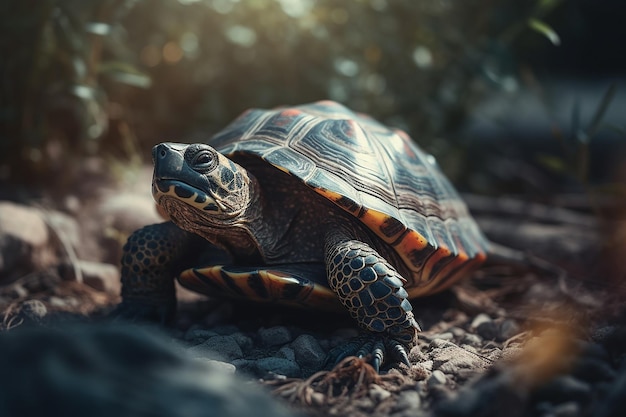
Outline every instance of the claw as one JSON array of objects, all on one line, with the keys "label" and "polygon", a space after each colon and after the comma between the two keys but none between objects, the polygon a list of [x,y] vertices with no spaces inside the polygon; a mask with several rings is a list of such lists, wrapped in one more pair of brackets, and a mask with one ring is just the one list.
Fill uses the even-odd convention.
[{"label": "claw", "polygon": [[384,363],[388,363],[401,362],[410,367],[410,363],[405,346],[400,342],[383,335],[369,334],[363,334],[331,350],[327,359],[326,365],[331,364],[335,366],[344,359],[349,356],[355,356],[360,358],[369,357],[368,361],[373,368],[378,372]]},{"label": "claw", "polygon": [[409,367],[411,366],[406,349],[401,343],[393,339],[388,339],[386,342],[386,347],[389,352],[390,350],[390,356],[396,359],[400,362],[403,363]]},{"label": "claw", "polygon": [[384,361],[385,347],[384,343],[378,339],[374,345],[372,352],[372,358],[371,362],[376,372],[379,372],[380,367]]}]

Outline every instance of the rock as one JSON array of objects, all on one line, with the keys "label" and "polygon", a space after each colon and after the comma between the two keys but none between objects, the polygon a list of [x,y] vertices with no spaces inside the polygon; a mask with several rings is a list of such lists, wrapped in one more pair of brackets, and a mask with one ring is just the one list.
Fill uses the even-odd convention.
[{"label": "rock", "polygon": [[243,373],[248,374],[253,377],[256,371],[255,361],[247,359],[235,359],[230,362],[236,369],[236,373]]},{"label": "rock", "polygon": [[498,329],[498,333],[496,339],[499,342],[503,342],[507,340],[520,333],[520,328],[516,321],[509,319],[505,319],[500,325]]},{"label": "rock", "polygon": [[290,347],[286,346],[284,346],[280,348],[276,354],[277,357],[284,358],[292,361],[296,361],[295,354],[294,350]]},{"label": "rock", "polygon": [[612,382],[608,391],[601,404],[600,403],[593,417],[622,417],[626,415],[626,403],[623,398],[626,398],[626,366],[623,365],[619,371],[619,376]]},{"label": "rock", "polygon": [[510,371],[489,373],[472,384],[461,389],[456,396],[450,397],[436,404],[434,416],[456,417],[495,416],[521,417],[525,415],[528,394],[519,384],[519,378]]},{"label": "rock", "polygon": [[396,403],[393,409],[395,411],[404,411],[406,410],[415,412],[420,409],[421,405],[421,398],[418,392],[414,390],[407,390],[401,392],[398,396]]},{"label": "rock", "polygon": [[202,343],[189,349],[191,353],[198,357],[207,357],[213,359],[220,359],[224,358],[228,360],[243,358],[243,353],[240,347],[234,339],[230,336],[223,336],[219,335],[217,336],[213,336]]},{"label": "rock", "polygon": [[257,360],[255,363],[256,368],[259,375],[262,376],[270,372],[288,377],[301,377],[301,372],[300,368],[296,362],[284,358],[274,357],[267,357]]},{"label": "rock", "polygon": [[[103,228],[109,228],[126,235],[146,225],[163,222],[157,211],[155,203],[151,195],[149,187],[142,187],[142,190],[120,191],[106,195],[97,211]],[[145,183],[149,185],[150,180]]]},{"label": "rock", "polygon": [[579,404],[575,402],[567,402],[554,406],[547,416],[554,417],[577,417],[581,415],[581,408]]},{"label": "rock", "polygon": [[486,340],[494,340],[498,337],[499,329],[497,324],[493,321],[485,321],[478,325],[476,329],[477,334],[481,337]]},{"label": "rock", "polygon": [[462,369],[469,369],[478,371],[487,367],[491,364],[479,356],[464,350],[449,342],[448,344],[443,346],[434,348],[430,353],[430,356],[433,361],[433,368],[441,370],[443,372],[455,375]]},{"label": "rock", "polygon": [[427,386],[430,388],[437,385],[445,385],[447,379],[445,374],[441,371],[439,370],[435,370],[428,379],[427,382]]},{"label": "rock", "polygon": [[35,209],[5,201],[0,203],[0,283],[7,283],[34,271],[42,270],[51,266],[57,262],[55,247],[50,242],[50,234],[47,226],[40,211]]},{"label": "rock", "polygon": [[487,322],[491,322],[492,320],[488,315],[484,313],[480,313],[473,319],[470,328],[476,330],[480,324]]},{"label": "rock", "polygon": [[[121,289],[120,272],[119,268],[115,265],[103,263],[79,260],[76,265],[81,272],[84,283],[97,290],[113,294],[119,294]],[[66,268],[70,268],[68,265]]]},{"label": "rock", "polygon": [[247,351],[253,347],[253,342],[251,338],[240,332],[235,332],[230,335],[237,343],[241,348],[244,352]]},{"label": "rock", "polygon": [[433,368],[433,361],[431,360],[426,360],[421,362],[417,365],[419,365],[425,370],[431,372]]},{"label": "rock", "polygon": [[283,345],[290,342],[292,340],[292,336],[290,332],[286,327],[282,326],[275,326],[268,328],[262,328],[258,330],[258,334],[261,341],[263,345],[268,346],[272,346]]},{"label": "rock", "polygon": [[605,381],[610,381],[614,379],[616,375],[616,373],[608,363],[604,361],[591,357],[581,357],[575,362],[573,371],[571,371],[572,375],[579,379],[587,382],[594,383]]},{"label": "rock", "polygon": [[432,335],[431,340],[437,339],[450,341],[454,339],[454,334],[451,332],[443,332],[445,333],[440,333]]},{"label": "rock", "polygon": [[540,388],[536,394],[538,400],[544,400],[553,403],[559,403],[571,401],[586,402],[591,397],[592,389],[590,385],[577,379],[570,375],[564,375],[555,378]]},{"label": "rock", "polygon": [[576,350],[580,352],[581,356],[589,357],[592,358],[607,362],[610,361],[610,356],[606,349],[601,345],[597,343],[589,342],[581,340],[576,340],[575,344],[576,346]]},{"label": "rock", "polygon": [[210,330],[201,328],[193,326],[189,329],[188,329],[184,336],[184,340],[192,342],[198,344],[203,342],[212,337],[218,334]]},{"label": "rock", "polygon": [[476,347],[480,347],[482,344],[482,339],[479,335],[472,333],[466,333],[464,337],[462,338],[461,343]]},{"label": "rock", "polygon": [[454,326],[450,328],[449,327],[448,331],[451,332],[456,339],[461,339],[465,336],[466,332],[465,330],[459,327]]},{"label": "rock", "polygon": [[54,415],[103,417],[108,416],[125,417],[147,415],[156,417],[209,416],[232,417],[250,416],[267,417],[285,417],[294,415],[257,386],[246,382],[230,372],[220,371],[220,367],[199,366],[198,361],[190,358],[170,343],[169,338],[144,328],[117,322],[110,326],[93,324],[56,327],[18,328],[8,332],[0,332],[0,370],[11,377],[0,378],[0,415],[27,417]]},{"label": "rock", "polygon": [[311,335],[304,334],[299,336],[292,342],[291,346],[294,351],[296,361],[303,367],[318,370],[324,365],[326,358],[326,352],[322,349],[317,340]]},{"label": "rock", "polygon": [[383,388],[376,384],[372,384],[369,388],[369,389],[368,393],[370,398],[371,398],[376,402],[378,403],[383,401],[391,396],[391,393]]}]

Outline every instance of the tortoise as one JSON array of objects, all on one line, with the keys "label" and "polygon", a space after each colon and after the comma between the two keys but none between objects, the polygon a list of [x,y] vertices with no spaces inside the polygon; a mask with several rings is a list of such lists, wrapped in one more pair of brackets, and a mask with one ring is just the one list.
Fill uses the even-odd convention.
[{"label": "tortoise", "polygon": [[434,157],[422,151],[404,131],[388,128],[367,115],[356,113],[336,102],[321,101],[292,107],[248,110],[206,143],[161,143],[153,148],[154,171],[152,193],[159,207],[171,221],[142,228],[128,238],[122,259],[122,303],[119,308],[124,316],[151,317],[165,321],[175,313],[174,275],[183,286],[200,293],[295,305],[315,310],[348,311],[364,331],[362,336],[340,348],[338,356],[371,354],[371,362],[377,369],[388,356],[408,364],[406,351],[415,345],[419,329],[409,300],[444,290],[484,262],[489,244],[470,215],[465,204],[439,168]]}]

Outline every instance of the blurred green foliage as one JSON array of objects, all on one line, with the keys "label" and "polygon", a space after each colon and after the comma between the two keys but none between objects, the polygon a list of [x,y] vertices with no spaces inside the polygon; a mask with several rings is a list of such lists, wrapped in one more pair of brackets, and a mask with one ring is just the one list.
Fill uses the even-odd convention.
[{"label": "blurred green foliage", "polygon": [[219,129],[247,108],[301,103],[326,98],[337,100],[397,127],[405,129],[436,152],[450,145],[436,139],[460,124],[477,97],[488,89],[512,89],[517,85],[518,64],[513,50],[520,36],[530,37],[532,43],[554,41],[556,34],[544,19],[564,1],[451,0],[359,0],[338,2],[334,0],[4,0],[0,4],[3,59],[0,65],[2,88],[0,92],[0,177],[5,179],[34,172],[44,172],[52,166],[65,167],[74,158],[99,152],[121,156],[136,152],[145,153],[157,141],[205,138]]}]

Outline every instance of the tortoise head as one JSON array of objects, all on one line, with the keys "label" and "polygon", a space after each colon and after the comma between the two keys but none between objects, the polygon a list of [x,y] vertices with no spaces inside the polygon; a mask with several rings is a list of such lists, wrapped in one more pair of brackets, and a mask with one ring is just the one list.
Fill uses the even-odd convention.
[{"label": "tortoise head", "polygon": [[177,225],[186,230],[197,233],[201,227],[227,225],[243,213],[250,203],[250,178],[246,170],[233,162],[208,145],[200,144],[160,143],[153,148],[153,156],[154,168],[152,190],[153,196],[158,205],[164,210]]}]

